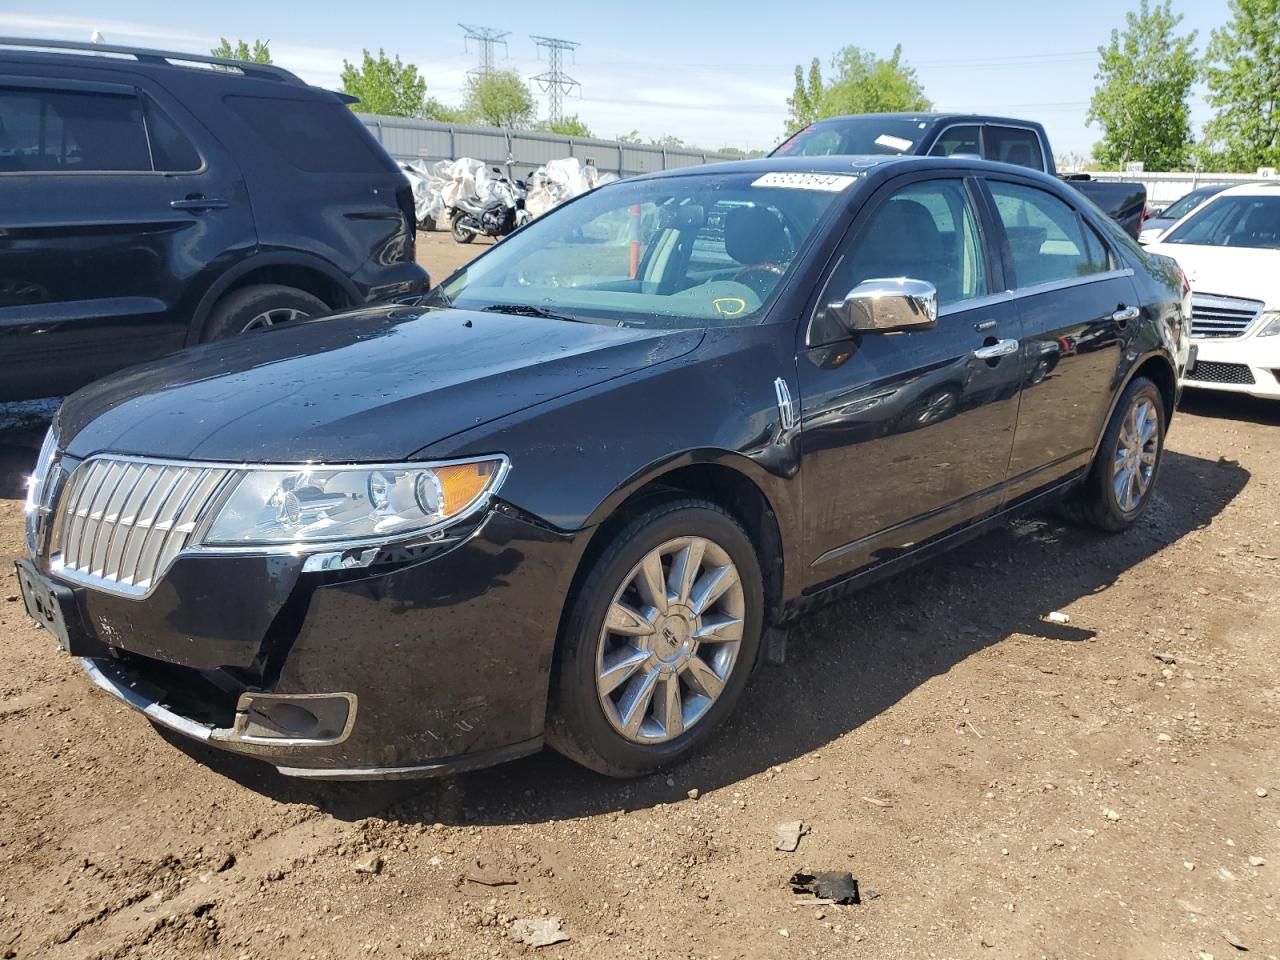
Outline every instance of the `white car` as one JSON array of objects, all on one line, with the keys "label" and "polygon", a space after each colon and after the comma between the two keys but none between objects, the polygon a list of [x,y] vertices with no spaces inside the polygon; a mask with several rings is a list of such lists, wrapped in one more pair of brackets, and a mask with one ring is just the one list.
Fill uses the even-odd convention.
[{"label": "white car", "polygon": [[1184,374],[1183,386],[1242,393],[1280,401],[1280,183],[1254,183],[1228,188],[1195,208],[1146,249],[1175,258],[1188,278],[1192,291],[1192,341],[1198,350],[1195,362]]}]

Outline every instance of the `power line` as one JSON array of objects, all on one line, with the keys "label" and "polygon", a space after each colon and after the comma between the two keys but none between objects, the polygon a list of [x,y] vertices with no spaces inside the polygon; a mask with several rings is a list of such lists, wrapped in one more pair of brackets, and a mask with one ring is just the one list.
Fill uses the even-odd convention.
[{"label": "power line", "polygon": [[539,48],[546,50],[548,67],[546,71],[532,78],[548,96],[548,119],[553,123],[563,120],[563,96],[575,88],[580,88],[581,84],[563,71],[563,55],[565,51],[573,51],[580,45],[576,42],[531,34],[531,38]]},{"label": "power line", "polygon": [[476,41],[479,57],[477,67],[468,73],[473,76],[483,77],[494,71],[494,50],[497,44],[502,43],[505,53],[507,49],[506,38],[510,32],[491,28],[458,23],[464,31],[464,50],[467,41]]}]

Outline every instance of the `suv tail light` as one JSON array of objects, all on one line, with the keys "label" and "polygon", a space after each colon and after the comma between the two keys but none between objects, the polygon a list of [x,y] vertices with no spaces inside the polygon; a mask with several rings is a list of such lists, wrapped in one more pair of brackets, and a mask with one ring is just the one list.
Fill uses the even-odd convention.
[{"label": "suv tail light", "polygon": [[396,194],[397,203],[405,219],[406,237],[406,242],[404,246],[405,256],[405,262],[413,263],[416,259],[416,206],[411,185],[397,188]]}]

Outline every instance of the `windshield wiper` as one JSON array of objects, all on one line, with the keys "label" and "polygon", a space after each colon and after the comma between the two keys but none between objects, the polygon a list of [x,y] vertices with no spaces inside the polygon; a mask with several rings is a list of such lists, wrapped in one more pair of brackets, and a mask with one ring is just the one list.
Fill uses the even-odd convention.
[{"label": "windshield wiper", "polygon": [[482,312],[497,312],[515,315],[535,317],[575,322],[589,322],[580,318],[564,315],[539,306],[527,304],[492,304],[482,308]]}]

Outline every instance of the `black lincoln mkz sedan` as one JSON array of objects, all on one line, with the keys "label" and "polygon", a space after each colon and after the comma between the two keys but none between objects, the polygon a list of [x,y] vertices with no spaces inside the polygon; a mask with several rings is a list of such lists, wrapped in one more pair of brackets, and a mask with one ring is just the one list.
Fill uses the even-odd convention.
[{"label": "black lincoln mkz sedan", "polygon": [[513,234],[413,305],[381,306],[205,346],[115,375],[69,398],[58,413],[30,484],[27,559],[18,565],[27,606],[100,686],[162,725],[303,777],[409,776],[474,768],[552,746],[603,774],[637,775],[688,756],[729,717],[769,635],[771,651],[793,618],[824,598],[931,554],[1016,511],[1060,501],[1071,516],[1109,532],[1129,527],[1149,505],[1188,347],[1188,289],[1173,261],[1146,253],[1080,194],[1039,173],[973,159],[816,157],[724,164],[618,182],[576,199]]}]

